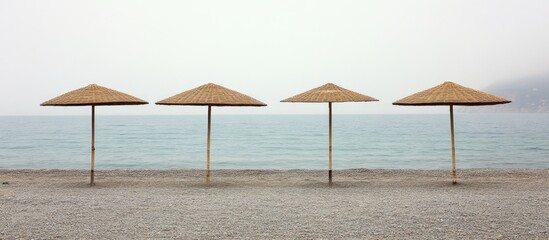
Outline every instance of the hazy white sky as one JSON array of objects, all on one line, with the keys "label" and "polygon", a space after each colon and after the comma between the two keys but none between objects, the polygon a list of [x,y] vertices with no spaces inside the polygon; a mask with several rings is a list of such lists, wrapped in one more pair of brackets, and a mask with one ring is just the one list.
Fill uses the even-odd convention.
[{"label": "hazy white sky", "polygon": [[32,115],[89,114],[89,107],[39,107],[40,103],[68,91],[93,83],[125,92],[153,103],[145,106],[100,107],[97,114],[205,114],[205,107],[155,106],[154,102],[209,82],[213,82],[249,95],[267,103],[267,108],[215,108],[214,113],[240,114],[327,113],[327,104],[295,104],[278,102],[283,99],[328,82],[380,99],[380,102],[335,104],[334,113],[391,113],[446,112],[444,107],[400,107],[390,105],[393,101],[448,80],[470,87],[481,89],[497,81],[549,73],[549,0],[523,0],[391,1],[387,0],[327,1],[316,0],[306,1],[293,0],[147,1],[127,0],[84,1],[78,0],[54,1],[0,0],[0,115]]}]

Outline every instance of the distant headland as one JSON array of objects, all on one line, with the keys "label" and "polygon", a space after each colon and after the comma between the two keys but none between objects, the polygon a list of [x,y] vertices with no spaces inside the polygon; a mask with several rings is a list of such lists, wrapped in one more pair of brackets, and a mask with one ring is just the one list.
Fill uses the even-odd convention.
[{"label": "distant headland", "polygon": [[535,77],[519,79],[508,81],[504,81],[495,83],[482,90],[483,91],[499,96],[503,97],[512,101],[512,103],[492,106],[466,107],[459,108],[459,112],[490,113],[498,112],[499,113],[549,113],[549,75],[544,77]]}]

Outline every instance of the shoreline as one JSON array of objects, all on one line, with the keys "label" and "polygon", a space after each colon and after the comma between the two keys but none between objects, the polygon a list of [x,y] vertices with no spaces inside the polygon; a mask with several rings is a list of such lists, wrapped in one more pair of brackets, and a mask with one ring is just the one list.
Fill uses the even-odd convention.
[{"label": "shoreline", "polygon": [[334,185],[328,186],[327,170],[212,170],[211,185],[206,185],[203,169],[154,170],[96,170],[95,186],[89,187],[89,170],[12,170],[0,169],[0,181],[10,182],[0,186],[0,239],[29,238],[49,239],[54,238],[161,238],[212,239],[273,238],[277,239],[320,238],[417,239],[465,238],[470,239],[549,239],[549,169],[458,169],[458,185],[452,185],[451,170],[435,170],[352,169],[334,171]]},{"label": "shoreline", "polygon": [[[347,180],[356,180],[362,177],[369,179],[375,179],[383,181],[383,176],[388,176],[389,178],[400,177],[426,177],[434,179],[443,178],[451,179],[451,169],[378,169],[356,168],[352,169],[333,170],[334,180],[339,176]],[[236,180],[241,176],[279,176],[286,178],[293,176],[296,180],[300,179],[303,175],[308,175],[310,179],[327,180],[328,170],[308,169],[217,169],[211,171],[212,179],[217,177],[229,180],[232,176]],[[117,169],[95,170],[96,178],[123,177],[128,178],[130,181],[145,177],[149,178],[162,177],[175,177],[182,176],[190,179],[199,178],[205,178],[205,169],[184,169],[174,168],[172,169]],[[462,180],[473,179],[480,179],[488,177],[521,176],[521,175],[538,176],[549,175],[549,168],[468,168],[468,169],[457,169],[458,180],[461,176]],[[18,176],[24,174],[35,174],[43,176],[59,174],[67,177],[86,176],[89,178],[90,170],[78,169],[4,169],[0,168],[0,176]],[[132,176],[137,178],[132,180]]]}]

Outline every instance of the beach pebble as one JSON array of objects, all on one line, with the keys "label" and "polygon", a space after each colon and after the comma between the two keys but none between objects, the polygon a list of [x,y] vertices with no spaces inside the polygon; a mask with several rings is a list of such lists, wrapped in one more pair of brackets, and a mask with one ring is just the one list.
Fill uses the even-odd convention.
[{"label": "beach pebble", "polygon": [[97,171],[95,186],[88,186],[88,172],[78,170],[0,170],[0,175],[17,180],[17,187],[2,189],[0,200],[0,239],[50,239],[54,238],[75,239],[132,239],[136,238],[201,239],[549,239],[547,224],[549,220],[549,170],[496,170],[476,169],[460,171],[460,185],[453,186],[446,170],[338,170],[333,186],[328,186],[325,171],[307,170],[213,170],[210,185],[205,184],[203,170],[125,170]]}]

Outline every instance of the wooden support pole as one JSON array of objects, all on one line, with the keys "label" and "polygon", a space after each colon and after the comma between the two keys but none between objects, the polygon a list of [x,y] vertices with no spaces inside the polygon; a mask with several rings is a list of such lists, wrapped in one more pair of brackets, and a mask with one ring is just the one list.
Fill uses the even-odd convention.
[{"label": "wooden support pole", "polygon": [[206,173],[207,183],[209,183],[210,177],[210,145],[211,137],[210,139],[211,131],[211,107],[209,104],[208,109],[208,121],[207,146],[207,160]]},{"label": "wooden support pole", "polygon": [[94,173],[95,155],[95,113],[95,107],[96,106],[92,105],[92,130],[91,149],[91,180],[90,185],[94,185]]},{"label": "wooden support pole", "polygon": [[329,183],[331,186],[332,182],[332,102],[329,102],[329,164],[328,162],[329,168]]},{"label": "wooden support pole", "polygon": [[452,170],[453,180],[453,184],[457,184],[456,165],[455,146],[454,133],[454,122],[453,109],[453,105],[450,105],[450,115],[451,133],[452,152]]}]

